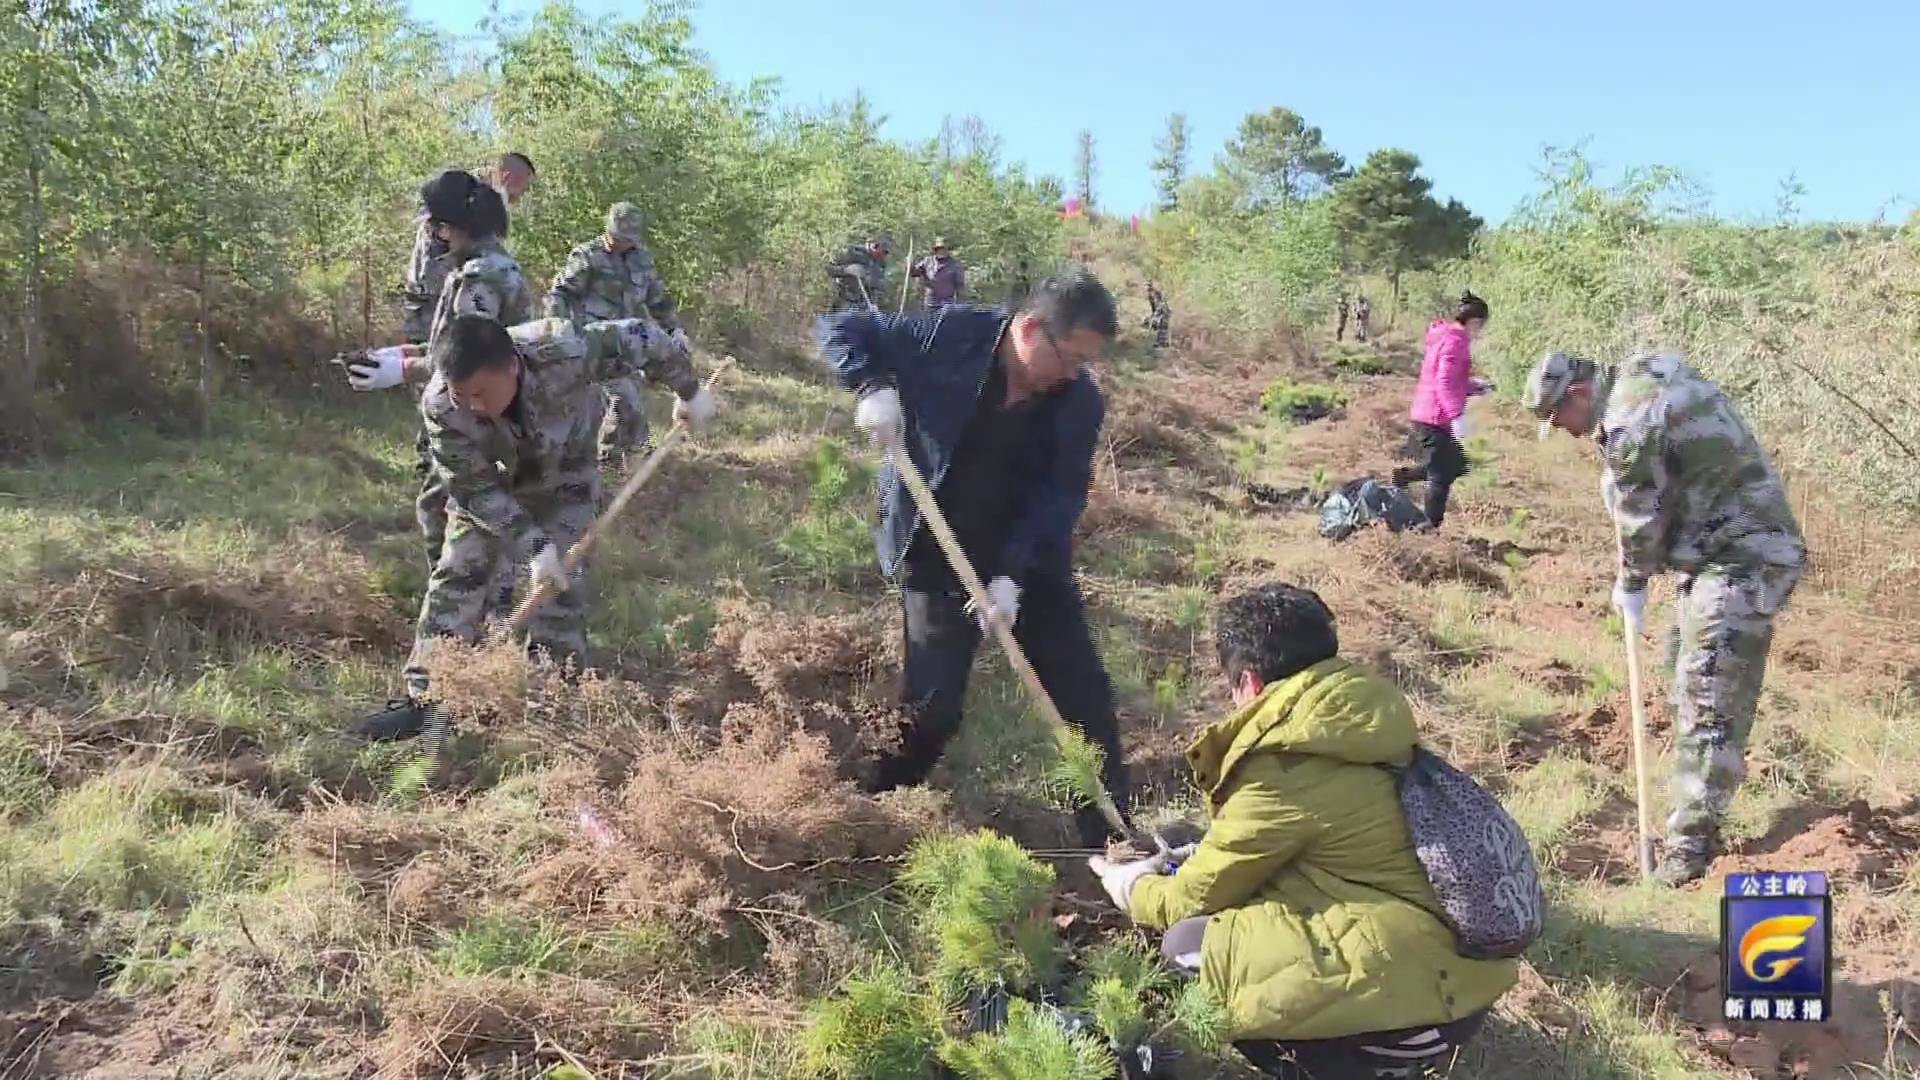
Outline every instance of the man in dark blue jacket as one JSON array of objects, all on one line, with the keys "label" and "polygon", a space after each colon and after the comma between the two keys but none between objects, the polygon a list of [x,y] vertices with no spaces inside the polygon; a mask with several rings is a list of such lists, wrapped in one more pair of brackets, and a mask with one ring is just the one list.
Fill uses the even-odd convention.
[{"label": "man in dark blue jacket", "polygon": [[[987,611],[968,612],[968,599],[889,459],[879,477],[881,521],[876,537],[882,571],[902,589],[906,641],[903,704],[912,716],[900,749],[878,767],[872,786],[880,791],[923,782],[960,723],[970,667],[988,619],[1006,619],[1062,715],[1105,752],[1105,782],[1119,806],[1126,807],[1126,776],[1110,683],[1092,639],[1072,565],[1072,535],[1088,498],[1096,440],[1105,407],[1090,368],[1118,331],[1112,294],[1083,268],[1074,267],[1039,282],[1012,316],[999,309],[955,305],[938,312],[896,317],[872,312],[843,312],[825,321],[822,351],[842,387],[860,395],[855,422],[885,449],[905,444],[993,601]],[[1089,809],[1080,815],[1081,832],[1089,842],[1106,835],[1100,817]]]}]

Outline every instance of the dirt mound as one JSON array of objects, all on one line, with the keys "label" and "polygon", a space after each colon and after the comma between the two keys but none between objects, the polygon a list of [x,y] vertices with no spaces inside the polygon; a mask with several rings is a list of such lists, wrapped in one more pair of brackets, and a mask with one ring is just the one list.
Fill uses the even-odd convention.
[{"label": "dirt mound", "polygon": [[791,720],[763,706],[742,703],[727,712],[718,745],[663,747],[643,755],[611,809],[583,809],[574,843],[529,871],[522,884],[532,903],[575,913],[662,917],[693,931],[720,932],[732,916],[778,916],[787,897],[805,896],[863,868],[880,874],[922,831],[939,825],[945,815],[936,797],[921,791],[871,797],[838,775],[838,763],[826,738],[796,728]]},{"label": "dirt mound", "polygon": [[1484,563],[1469,549],[1442,535],[1390,531],[1383,527],[1369,527],[1343,542],[1356,558],[1385,578],[1425,585],[1453,581],[1496,592],[1506,592],[1506,581],[1500,572]]},{"label": "dirt mound", "polygon": [[547,1068],[568,1063],[570,1054],[589,1067],[613,1068],[651,1056],[665,1044],[669,1012],[585,980],[530,982],[502,977],[424,980],[410,993],[386,1002],[389,1024],[375,1051],[381,1076],[435,1078],[452,1075],[450,1062],[462,1062],[477,1075],[544,1075]]},{"label": "dirt mound", "polygon": [[83,663],[118,657],[149,660],[155,645],[196,662],[219,640],[259,641],[327,656],[346,649],[394,649],[409,636],[407,628],[385,600],[366,589],[366,562],[349,552],[317,551],[238,570],[219,580],[169,561],[151,559],[123,566],[86,566],[67,579],[18,597],[18,603],[32,602],[32,611],[0,604],[0,611],[34,623],[38,635],[52,634],[88,654]]},{"label": "dirt mound", "polygon": [[898,745],[901,717],[890,692],[898,677],[897,653],[878,616],[800,616],[780,614],[761,604],[723,603],[710,646],[677,673],[664,709],[674,731],[699,737],[718,734],[745,715],[757,717],[747,728],[758,728],[761,713],[790,728],[824,737],[843,776],[857,776],[875,758]]},{"label": "dirt mound", "polygon": [[1797,868],[1824,869],[1836,880],[1875,886],[1887,883],[1896,869],[1905,867],[1920,848],[1920,815],[1908,810],[1870,807],[1864,800],[1856,800],[1837,810],[1805,807],[1788,814],[1763,837],[1715,861],[1706,880],[1717,881],[1728,873]]},{"label": "dirt mound", "polygon": [[[1556,749],[1569,749],[1596,763],[1622,773],[1632,771],[1632,708],[1627,690],[1615,691],[1606,701],[1576,716],[1568,716],[1550,727],[1524,729],[1508,743],[1508,760],[1524,765],[1537,764]],[[1646,704],[1649,750],[1654,753],[1671,734],[1671,721],[1665,700],[1651,694]],[[1552,663],[1546,668],[1550,676],[1565,680],[1563,685],[1585,687],[1585,679],[1569,669],[1564,673],[1555,671]]]}]

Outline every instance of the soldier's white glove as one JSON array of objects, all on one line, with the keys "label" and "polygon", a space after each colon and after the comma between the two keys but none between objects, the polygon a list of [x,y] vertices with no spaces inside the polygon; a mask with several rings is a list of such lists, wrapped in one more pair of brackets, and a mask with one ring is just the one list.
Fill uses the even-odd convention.
[{"label": "soldier's white glove", "polygon": [[989,605],[986,611],[976,611],[975,615],[983,634],[990,634],[992,630],[991,622],[1003,622],[1009,629],[1017,623],[1019,600],[1021,589],[1010,577],[1003,575],[994,578],[987,587]]},{"label": "soldier's white glove", "polygon": [[358,391],[372,391],[389,389],[401,385],[405,378],[405,346],[395,345],[372,350],[362,358],[356,358],[347,365],[349,386]]},{"label": "soldier's white glove", "polygon": [[883,451],[890,451],[898,447],[902,441],[903,421],[900,401],[897,390],[891,387],[880,387],[870,392],[859,401],[855,416],[856,427],[869,435]]},{"label": "soldier's white glove", "polygon": [[556,545],[547,543],[534,555],[529,564],[529,587],[537,592],[544,583],[550,582],[558,591],[565,591],[569,586],[561,553]]},{"label": "soldier's white glove", "polygon": [[673,330],[669,339],[679,351],[682,356],[692,357],[693,347],[683,328]]},{"label": "soldier's white glove", "polygon": [[1464,444],[1468,436],[1470,429],[1465,412],[1453,419],[1449,425],[1452,436],[1457,443]]},{"label": "soldier's white glove", "polygon": [[1170,864],[1164,855],[1156,855],[1129,862],[1116,862],[1099,855],[1089,858],[1089,867],[1099,880],[1112,901],[1121,912],[1130,914],[1131,893],[1140,879],[1150,875],[1163,875],[1169,872]]},{"label": "soldier's white glove", "polygon": [[1617,580],[1612,595],[1613,604],[1620,612],[1629,631],[1636,635],[1642,632],[1646,599],[1646,591],[1644,587],[1637,589],[1629,588],[1625,581]]},{"label": "soldier's white glove", "polygon": [[683,422],[696,431],[704,431],[717,413],[717,406],[710,391],[703,385],[691,399],[676,399],[673,411],[673,416],[676,422]]}]

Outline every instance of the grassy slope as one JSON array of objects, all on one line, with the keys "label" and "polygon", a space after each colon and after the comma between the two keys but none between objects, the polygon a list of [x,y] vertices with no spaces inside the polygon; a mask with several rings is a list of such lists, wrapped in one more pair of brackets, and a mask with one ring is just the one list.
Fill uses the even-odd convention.
[{"label": "grassy slope", "polygon": [[[689,955],[646,920],[574,922],[528,906],[514,883],[569,827],[537,794],[562,767],[528,746],[465,739],[454,789],[422,797],[394,781],[397,756],[335,738],[342,720],[391,686],[420,582],[410,524],[410,433],[403,404],[322,396],[231,409],[209,443],[130,438],[40,469],[0,472],[0,609],[10,675],[0,742],[0,987],[6,1075],[362,1075],[407,1059],[420,1075],[442,1075],[465,1053],[511,1073],[559,1060],[554,1041],[657,1062],[667,1074],[765,1076],[785,1071],[797,995],[831,985],[840,965],[747,1004],[710,988],[698,1009],[667,1000],[697,971],[773,966],[756,947]],[[1284,356],[1220,355],[1203,343],[1155,368],[1131,340],[1113,377],[1108,449],[1085,527],[1086,589],[1125,711],[1138,771],[1163,801],[1176,800],[1183,733],[1221,707],[1205,645],[1209,601],[1235,586],[1274,575],[1312,584],[1340,614],[1347,651],[1386,665],[1411,692],[1428,737],[1501,788],[1552,867],[1556,919],[1523,984],[1469,1058],[1470,1075],[1604,1077],[1728,1074],[1813,1054],[1817,1075],[1847,1060],[1892,1069],[1877,989],[1912,1024],[1920,888],[1907,821],[1820,822],[1864,860],[1842,903],[1845,1031],[1787,1041],[1707,1031],[1695,991],[1710,990],[1715,904],[1707,891],[1655,892],[1631,883],[1631,778],[1622,771],[1623,675],[1617,623],[1604,613],[1607,547],[1589,461],[1566,439],[1538,447],[1509,410],[1489,404],[1446,536],[1364,535],[1336,548],[1313,536],[1313,515],[1250,505],[1245,483],[1313,487],[1388,466],[1408,386],[1405,349],[1379,358],[1402,374],[1361,375],[1287,349]],[[594,633],[603,664],[656,680],[715,626],[720,600],[753,599],[785,614],[887,619],[891,604],[871,568],[865,532],[871,485],[843,402],[811,375],[741,371],[727,390],[727,430],[662,471],[659,488],[599,561]],[[1763,855],[1851,800],[1912,811],[1920,754],[1911,675],[1917,632],[1864,602],[1872,567],[1823,566],[1786,617],[1735,820],[1738,839]],[[966,819],[1011,822],[1032,837],[1051,747],[996,660],[983,663],[968,727],[941,773]],[[868,956],[892,946],[898,916],[882,889],[810,910]],[[1349,400],[1343,414],[1299,428],[1260,412],[1261,393],[1277,381],[1334,384]],[[464,1023],[428,991],[532,1020],[495,1031],[475,1021],[424,1065],[396,1044]],[[539,1009],[574,1000],[604,1003],[608,1027],[657,1028],[661,1011],[692,1017],[663,1042],[570,1027]],[[416,839],[406,874],[339,846],[341,815]],[[459,912],[418,919],[403,887],[423,865],[450,879]]]}]

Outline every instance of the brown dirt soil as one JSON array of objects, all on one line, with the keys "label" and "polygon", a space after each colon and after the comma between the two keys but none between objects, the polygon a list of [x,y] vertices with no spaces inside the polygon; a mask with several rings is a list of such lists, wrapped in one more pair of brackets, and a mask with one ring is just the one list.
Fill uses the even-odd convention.
[{"label": "brown dirt soil", "polygon": [[582,829],[566,849],[538,864],[522,881],[530,900],[587,916],[625,912],[661,916],[698,931],[722,932],[730,917],[769,908],[773,896],[806,896],[835,876],[890,872],[889,866],[921,832],[940,826],[945,816],[939,797],[923,791],[869,797],[838,775],[838,764],[825,737],[798,730],[790,719],[760,705],[736,704],[722,721],[724,734],[714,747],[664,747],[641,755],[614,808],[597,812],[612,835],[597,837]]},{"label": "brown dirt soil", "polygon": [[151,559],[125,566],[83,568],[67,581],[52,583],[34,597],[33,620],[41,631],[53,630],[66,639],[110,639],[137,656],[163,623],[180,623],[209,638],[263,639],[285,647],[325,654],[350,649],[393,649],[408,638],[407,628],[384,599],[367,591],[365,562],[351,554],[314,552],[311,556],[248,568],[218,580],[165,561]]},{"label": "brown dirt soil", "polygon": [[1889,883],[1893,871],[1906,865],[1920,849],[1920,816],[1911,809],[1871,808],[1864,800],[1857,800],[1833,811],[1811,806],[1798,808],[1776,823],[1766,835],[1715,861],[1706,880],[1719,880],[1729,873],[1796,867],[1824,868],[1835,880],[1875,886]]},{"label": "brown dirt soil", "polygon": [[891,698],[898,678],[897,647],[879,613],[862,616],[799,616],[779,614],[762,605],[724,602],[709,648],[682,667],[667,694],[666,714],[675,732],[719,734],[739,709],[765,711],[797,729],[824,737],[843,776],[858,776],[873,760],[898,745],[901,717]]},{"label": "brown dirt soil", "polygon": [[1505,592],[1507,584],[1501,570],[1484,562],[1468,547],[1446,534],[1393,533],[1383,528],[1367,528],[1342,542],[1342,546],[1384,579],[1423,584],[1457,581],[1494,592]]},{"label": "brown dirt soil", "polygon": [[[1888,1050],[1888,1023],[1903,1022],[1909,1032],[1920,1020],[1920,993],[1913,978],[1920,969],[1911,956],[1896,958],[1904,970],[1904,978],[1875,978],[1856,973],[1857,966],[1876,966],[1886,958],[1859,954],[1837,953],[1838,976],[1833,996],[1833,1022],[1822,1024],[1729,1024],[1722,1018],[1718,953],[1708,952],[1685,959],[1671,982],[1667,1001],[1707,1051],[1719,1059],[1764,1080],[1806,1077],[1815,1080],[1857,1076],[1859,1067],[1881,1067],[1891,1057],[1910,1068],[1920,1065],[1920,1049],[1909,1040]],[[1888,994],[1893,1020],[1882,1012],[1880,995]]]},{"label": "brown dirt soil", "polygon": [[[1560,722],[1543,728],[1522,730],[1507,746],[1508,760],[1515,766],[1533,766],[1557,749],[1570,749],[1589,760],[1626,775],[1632,772],[1632,718],[1629,692],[1623,689],[1614,692],[1606,702],[1576,717],[1565,717]],[[1646,705],[1649,750],[1656,753],[1671,733],[1671,721],[1665,699],[1650,695]],[[1581,688],[1586,682],[1575,674]]]},{"label": "brown dirt soil", "polygon": [[[559,1047],[591,1066],[613,1067],[657,1054],[669,1033],[666,1010],[655,1008],[642,994],[618,995],[594,983],[574,980],[533,983],[503,978],[426,980],[406,995],[388,1001],[388,1028],[373,1050],[383,1077],[437,1078],[452,1075],[449,1062],[463,1062],[473,1076],[533,1076],[568,1060]],[[648,1025],[647,1017],[659,1018],[658,1025]]]}]

